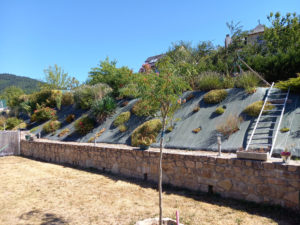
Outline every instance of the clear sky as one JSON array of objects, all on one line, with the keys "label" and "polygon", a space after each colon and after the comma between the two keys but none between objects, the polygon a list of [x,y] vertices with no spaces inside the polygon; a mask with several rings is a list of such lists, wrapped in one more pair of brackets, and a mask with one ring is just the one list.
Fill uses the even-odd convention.
[{"label": "clear sky", "polygon": [[272,11],[278,11],[284,14],[288,12],[300,13],[300,0],[255,0],[249,1],[237,0],[204,0],[154,0],[150,1],[142,0],[23,0],[0,0],[0,73],[10,73],[39,79],[43,79],[44,75],[43,70],[50,65],[58,64],[67,72],[81,81],[85,81],[91,68],[96,66],[99,62],[107,57],[118,60],[118,66],[125,65],[137,72],[147,57],[162,53],[168,50],[172,43],[182,40],[196,44],[201,41],[209,40],[218,45],[223,45],[225,36],[228,32],[225,22],[240,21],[245,30],[253,29],[259,22],[268,25],[266,16]]}]

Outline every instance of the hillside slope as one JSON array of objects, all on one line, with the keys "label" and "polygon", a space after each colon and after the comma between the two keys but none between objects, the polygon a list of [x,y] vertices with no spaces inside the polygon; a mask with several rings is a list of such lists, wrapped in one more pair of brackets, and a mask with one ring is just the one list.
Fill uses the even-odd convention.
[{"label": "hillside slope", "polygon": [[[217,136],[216,127],[224,121],[230,114],[244,117],[239,130],[228,138],[222,137],[222,147],[223,151],[235,151],[239,148],[245,148],[248,139],[255,124],[255,118],[247,116],[242,113],[246,106],[258,100],[263,100],[266,94],[266,88],[258,88],[256,93],[250,95],[246,93],[241,89],[228,89],[228,95],[226,99],[219,104],[208,104],[204,103],[203,98],[205,92],[193,92],[195,97],[186,103],[174,114],[175,126],[172,132],[165,134],[164,148],[173,148],[195,150],[204,150],[217,151]],[[98,125],[93,131],[85,136],[80,136],[75,132],[74,123],[68,124],[65,121],[65,117],[70,113],[75,113],[77,119],[86,112],[77,110],[71,106],[63,109],[58,113],[58,117],[62,124],[62,128],[54,134],[42,135],[43,137],[54,140],[69,141],[86,142],[98,132],[105,128],[105,131],[96,140],[96,142],[123,144],[131,144],[131,135],[134,129],[148,118],[139,117],[132,115],[126,125],[129,129],[122,134],[117,127],[113,126],[114,119],[122,112],[130,111],[137,99],[130,101],[127,106],[121,108],[122,102],[119,102],[116,112],[103,123]],[[284,133],[279,132],[275,147],[274,153],[279,153],[286,147],[293,147],[293,155],[300,157],[300,120],[298,115],[300,112],[300,96],[292,93],[289,97],[289,104],[287,105],[282,124],[280,128],[287,127],[291,128],[290,132]],[[226,106],[225,114],[220,115],[216,115],[215,111],[218,106]],[[69,136],[61,137],[58,135],[65,127],[70,130]],[[200,126],[202,130],[196,134],[192,130]],[[270,135],[274,135],[267,127],[266,130],[260,130]],[[200,110],[193,114],[193,110],[196,106],[200,106]],[[152,146],[158,147],[159,141],[159,136],[156,141]],[[186,98],[191,92],[186,92],[182,98]],[[41,125],[34,133],[36,134],[41,131]],[[278,122],[278,117],[277,119],[268,122]]]},{"label": "hillside slope", "polygon": [[11,86],[15,86],[20,88],[24,90],[25,93],[31,93],[38,90],[40,81],[30,78],[21,76],[17,76],[12,74],[3,73],[1,74],[0,75],[0,93],[2,93],[5,88]]}]

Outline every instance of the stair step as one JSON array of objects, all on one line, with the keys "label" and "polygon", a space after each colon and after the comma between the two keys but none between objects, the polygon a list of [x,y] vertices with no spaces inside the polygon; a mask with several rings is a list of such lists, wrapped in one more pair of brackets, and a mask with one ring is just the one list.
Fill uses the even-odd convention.
[{"label": "stair step", "polygon": [[285,104],[273,104],[271,105],[283,106]]},{"label": "stair step", "polygon": [[251,143],[248,145],[261,145],[272,146],[272,144],[262,143]]},{"label": "stair step", "polygon": [[272,95],[283,95],[283,94],[287,95],[287,93],[278,93],[272,92],[274,93],[270,93],[269,96]]},{"label": "stair step", "polygon": [[283,110],[262,110],[265,112],[281,112]]},{"label": "stair step", "polygon": [[259,121],[259,123],[274,123],[275,124],[277,122],[265,121]]},{"label": "stair step", "polygon": [[[269,129],[265,127],[259,127],[255,129],[268,129],[268,131],[273,131],[277,129]],[[266,130],[266,132],[267,132],[267,131]]]},{"label": "stair step", "polygon": [[263,116],[262,114],[261,118],[270,118],[279,117],[277,116],[273,116],[267,115]]}]

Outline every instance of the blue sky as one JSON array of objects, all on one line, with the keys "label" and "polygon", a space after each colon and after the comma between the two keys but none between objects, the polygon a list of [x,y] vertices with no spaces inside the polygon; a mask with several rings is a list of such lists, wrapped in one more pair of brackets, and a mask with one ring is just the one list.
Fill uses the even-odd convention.
[{"label": "blue sky", "polygon": [[166,52],[172,43],[182,40],[191,41],[193,45],[201,41],[211,40],[215,45],[223,45],[225,35],[229,32],[226,26],[226,22],[235,21],[240,21],[245,30],[253,29],[257,24],[259,19],[264,24],[268,25],[266,17],[271,11],[278,11],[285,15],[288,11],[300,13],[300,0],[284,0],[236,1],[232,0],[222,1],[187,0],[183,1],[155,0],[150,1],[140,0],[112,0],[108,1],[82,0],[0,0],[0,73],[10,73],[40,79],[44,77],[44,69],[50,65],[59,64],[70,76],[74,76],[82,82],[86,80],[90,69],[98,64],[100,60],[104,60],[107,56],[118,61],[118,66],[125,65],[137,72],[146,57]]}]

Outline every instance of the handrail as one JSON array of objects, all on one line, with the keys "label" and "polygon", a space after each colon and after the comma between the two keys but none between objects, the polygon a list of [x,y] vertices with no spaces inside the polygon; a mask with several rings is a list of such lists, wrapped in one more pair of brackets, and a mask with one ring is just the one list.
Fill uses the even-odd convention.
[{"label": "handrail", "polygon": [[263,112],[264,108],[266,104],[270,93],[273,87],[274,83],[275,82],[273,82],[269,90],[268,89],[268,93],[266,97],[263,105],[257,120],[251,135],[246,147],[245,151],[247,151],[254,135],[256,129],[259,122],[261,116]]},{"label": "handrail", "polygon": [[276,141],[280,126],[283,116],[285,109],[289,94],[290,90],[290,87],[289,87],[284,103],[280,117],[280,119],[278,123],[278,125],[276,129],[275,136],[273,140],[271,149],[269,155],[269,157],[272,157],[272,155]]}]

